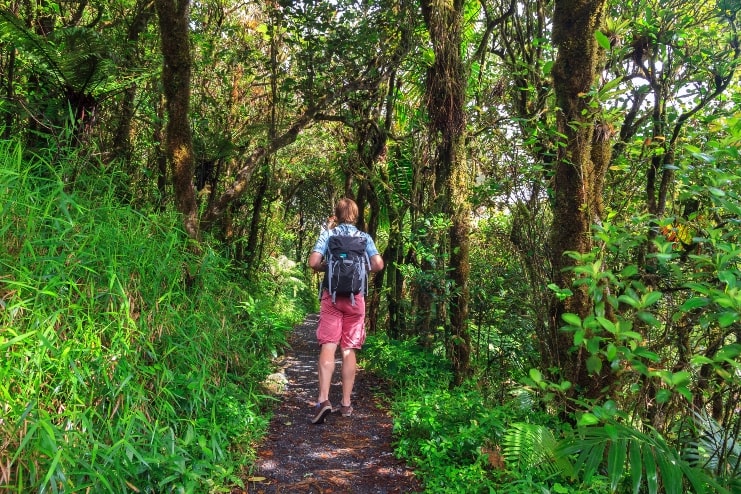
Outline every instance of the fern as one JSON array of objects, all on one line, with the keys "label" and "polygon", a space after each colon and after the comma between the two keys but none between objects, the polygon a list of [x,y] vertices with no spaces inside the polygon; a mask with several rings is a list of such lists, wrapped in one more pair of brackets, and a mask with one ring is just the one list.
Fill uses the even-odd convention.
[{"label": "fern", "polygon": [[[94,96],[98,99],[116,93],[129,86],[135,80],[119,73],[110,50],[110,42],[91,29],[80,27],[57,28],[49,37],[40,36],[27,27],[22,20],[9,11],[0,9],[0,40],[10,43],[31,63],[38,75],[49,81],[60,94],[81,96],[86,95]],[[143,74],[135,79],[149,77],[149,74]]]},{"label": "fern", "polygon": [[574,469],[567,457],[557,455],[558,441],[547,427],[541,425],[525,423],[514,423],[505,435],[502,444],[502,454],[509,467],[522,471],[540,471],[550,477],[559,476],[569,478],[574,476]]},{"label": "fern", "polygon": [[66,83],[63,72],[58,65],[59,56],[54,49],[54,46],[32,31],[17,17],[7,10],[0,9],[0,39],[11,44],[26,55],[38,70],[52,76],[56,85],[63,87]]}]

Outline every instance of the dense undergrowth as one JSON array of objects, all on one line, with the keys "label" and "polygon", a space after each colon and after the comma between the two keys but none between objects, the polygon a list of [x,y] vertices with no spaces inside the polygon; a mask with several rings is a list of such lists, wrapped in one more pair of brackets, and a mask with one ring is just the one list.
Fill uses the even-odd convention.
[{"label": "dense undergrowth", "polygon": [[246,287],[238,269],[204,243],[197,255],[190,247],[174,213],[142,214],[121,203],[118,184],[126,182],[113,172],[81,174],[73,157],[60,161],[58,156],[25,156],[20,146],[8,140],[0,149],[0,404],[0,490],[19,492],[218,492],[239,481],[239,468],[253,458],[252,444],[265,430],[268,418],[266,395],[259,384],[270,370],[270,361],[285,344],[288,330],[305,314],[304,302],[313,299],[286,263],[277,263],[263,280]]},{"label": "dense undergrowth", "polygon": [[[528,294],[518,290],[505,262],[499,267],[489,261],[489,276],[477,280],[488,294],[486,304],[497,316],[471,327],[485,336],[474,340],[474,355],[479,355],[472,380],[453,388],[452,370],[443,347],[432,347],[422,340],[394,341],[376,333],[367,340],[361,364],[393,382],[395,454],[413,464],[428,493],[518,493],[567,494],[602,493],[741,493],[741,423],[738,419],[738,398],[741,387],[741,345],[738,340],[741,315],[741,250],[739,246],[740,196],[732,184],[738,183],[738,147],[719,142],[706,154],[691,148],[685,173],[704,175],[687,180],[681,195],[706,205],[709,216],[673,217],[660,224],[646,215],[636,214],[624,221],[614,218],[594,228],[595,248],[586,255],[570,254],[577,261],[575,287],[548,287],[565,298],[578,288],[587,291],[595,308],[585,317],[565,313],[561,330],[573,334],[573,352],[586,352],[588,372],[595,373],[608,366],[615,391],[591,400],[569,396],[573,383],[558,379],[558,369],[540,370],[528,348],[529,334],[521,307]],[[649,243],[651,247],[645,265],[637,264],[631,254]],[[499,275],[511,280],[499,285]],[[511,297],[492,296],[507,291]]]}]

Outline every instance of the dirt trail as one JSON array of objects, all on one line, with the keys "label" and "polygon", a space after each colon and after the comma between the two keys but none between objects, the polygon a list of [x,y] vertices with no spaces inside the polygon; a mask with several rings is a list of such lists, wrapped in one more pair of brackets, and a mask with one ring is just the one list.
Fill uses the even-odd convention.
[{"label": "dirt trail", "polygon": [[[246,490],[234,491],[239,492],[272,494],[285,493],[313,493],[388,494],[422,492],[422,488],[410,469],[392,454],[392,422],[383,399],[384,383],[362,368],[358,370],[353,395],[354,411],[352,417],[343,417],[337,412],[328,416],[324,424],[314,425],[310,423],[317,392],[316,360],[318,355],[315,333],[318,315],[309,315],[304,322],[296,327],[289,340],[291,346],[285,357],[284,366],[287,383],[271,422],[267,436],[258,451],[258,459],[249,478],[245,480]],[[340,367],[341,361],[338,357],[330,393],[330,401],[338,408],[341,395]]]}]

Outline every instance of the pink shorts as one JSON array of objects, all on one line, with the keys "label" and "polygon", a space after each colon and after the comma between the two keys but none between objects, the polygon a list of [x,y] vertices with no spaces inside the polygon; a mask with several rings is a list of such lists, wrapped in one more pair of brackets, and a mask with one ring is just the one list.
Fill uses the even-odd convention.
[{"label": "pink shorts", "polygon": [[362,294],[355,296],[355,305],[353,306],[349,297],[336,297],[334,305],[328,292],[324,290],[322,294],[318,327],[316,332],[317,340],[320,345],[327,343],[339,343],[340,347],[344,349],[352,348],[360,350],[365,340],[365,301]]}]

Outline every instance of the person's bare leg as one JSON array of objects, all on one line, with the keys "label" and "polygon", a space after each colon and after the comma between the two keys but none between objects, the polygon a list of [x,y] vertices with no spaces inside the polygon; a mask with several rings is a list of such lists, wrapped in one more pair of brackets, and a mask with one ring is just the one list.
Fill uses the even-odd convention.
[{"label": "person's bare leg", "polygon": [[343,349],[342,354],[343,358],[342,363],[342,400],[341,405],[348,406],[351,404],[351,396],[354,384],[356,372],[356,349]]},{"label": "person's bare leg", "polygon": [[328,396],[332,377],[335,367],[335,355],[337,347],[337,344],[333,343],[328,343],[322,345],[319,357],[318,366],[318,371],[319,391],[317,403],[321,403],[329,399]]}]

